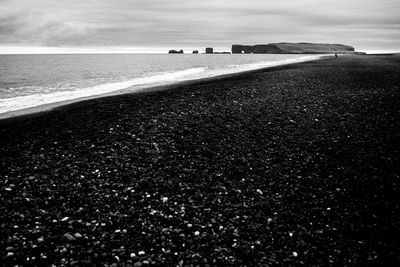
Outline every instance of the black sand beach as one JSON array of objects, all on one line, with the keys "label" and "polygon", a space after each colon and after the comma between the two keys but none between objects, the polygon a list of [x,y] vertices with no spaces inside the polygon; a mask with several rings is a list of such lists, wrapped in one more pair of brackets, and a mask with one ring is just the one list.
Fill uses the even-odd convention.
[{"label": "black sand beach", "polygon": [[3,266],[149,266],[330,266],[400,266],[400,203],[399,199],[400,123],[400,58],[393,56],[344,56],[262,70],[227,79],[177,87],[165,91],[109,97],[77,103],[42,114],[0,121],[0,234],[0,255]]}]

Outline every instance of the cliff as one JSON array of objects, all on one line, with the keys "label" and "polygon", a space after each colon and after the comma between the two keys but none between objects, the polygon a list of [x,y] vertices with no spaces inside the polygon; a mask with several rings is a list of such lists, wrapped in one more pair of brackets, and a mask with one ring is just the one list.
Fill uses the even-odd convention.
[{"label": "cliff", "polygon": [[212,47],[207,47],[205,50],[207,54],[212,54],[214,52]]},{"label": "cliff", "polygon": [[313,54],[336,53],[354,53],[354,48],[351,46],[339,44],[328,44],[306,43],[272,43],[268,44],[264,44],[252,46],[244,45],[232,45],[232,53],[244,53],[267,54]]}]

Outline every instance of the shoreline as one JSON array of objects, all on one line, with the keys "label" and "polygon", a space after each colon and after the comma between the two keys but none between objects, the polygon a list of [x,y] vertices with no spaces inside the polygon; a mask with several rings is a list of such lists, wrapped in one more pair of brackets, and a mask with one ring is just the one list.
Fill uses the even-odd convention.
[{"label": "shoreline", "polygon": [[169,90],[137,94],[127,94],[84,101],[55,109],[42,116],[33,115],[0,121],[0,187],[1,197],[0,214],[1,228],[0,256],[5,266],[206,266],[349,266],[400,266],[400,201],[397,196],[400,188],[400,58],[385,56],[356,56],[319,60],[256,71],[234,77],[190,85],[174,86]]},{"label": "shoreline", "polygon": [[292,59],[296,62],[283,63],[271,61],[271,66],[256,68],[257,69],[245,70],[203,78],[198,78],[174,82],[168,82],[162,85],[157,85],[129,87],[124,89],[120,89],[112,92],[96,95],[78,98],[36,106],[18,110],[6,112],[0,114],[0,121],[27,116],[38,116],[64,106],[67,106],[72,104],[95,99],[127,94],[140,94],[157,91],[167,90],[175,87],[191,85],[215,81],[222,79],[228,79],[240,75],[244,75],[253,72],[261,71],[267,69],[273,68],[306,62],[324,59],[334,57],[331,55],[315,55],[319,58],[302,59],[301,58]]}]

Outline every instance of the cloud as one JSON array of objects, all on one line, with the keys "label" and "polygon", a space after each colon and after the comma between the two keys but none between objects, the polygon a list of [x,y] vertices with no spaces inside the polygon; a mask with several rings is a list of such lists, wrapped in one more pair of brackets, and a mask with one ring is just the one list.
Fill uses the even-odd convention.
[{"label": "cloud", "polygon": [[261,43],[285,41],[340,42],[352,45],[365,47],[369,44],[377,45],[377,41],[370,41],[374,36],[381,39],[386,46],[399,47],[400,33],[400,5],[397,0],[324,0],[323,2],[315,0],[284,0],[276,1],[254,0],[245,1],[241,0],[133,0],[97,0],[75,1],[45,0],[0,0],[0,44],[32,44],[54,46],[113,46],[184,47],[202,47],[206,45],[227,46],[233,43]]},{"label": "cloud", "polygon": [[26,9],[18,8],[9,9],[0,7],[0,36],[3,43],[20,43],[39,44],[51,46],[57,46],[67,44],[79,44],[83,37],[87,35],[91,29],[83,24],[70,22],[54,15],[46,13],[34,11]]}]

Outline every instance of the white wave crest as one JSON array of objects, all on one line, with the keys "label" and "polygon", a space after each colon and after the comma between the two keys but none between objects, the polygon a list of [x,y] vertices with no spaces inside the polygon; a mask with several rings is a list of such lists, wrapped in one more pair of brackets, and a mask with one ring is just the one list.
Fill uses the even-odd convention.
[{"label": "white wave crest", "polygon": [[82,88],[68,88],[68,90],[53,92],[45,88],[41,90],[43,93],[6,98],[0,99],[0,115],[6,113],[10,113],[31,108],[59,103],[73,102],[75,100],[92,98],[98,96],[122,92],[133,92],[143,90],[150,87],[170,84],[181,81],[194,80],[211,77],[236,73],[270,67],[306,61],[318,59],[325,55],[315,55],[311,56],[303,56],[296,58],[239,65],[235,65],[219,66],[215,68],[199,67],[178,71],[170,72],[118,82],[106,83],[90,87]]},{"label": "white wave crest", "polygon": [[[147,86],[154,86],[159,84],[175,82],[183,80],[186,77],[192,77],[205,71],[205,68],[192,68],[186,70],[173,72],[169,72],[152,76],[138,78],[120,82],[109,83],[101,84],[96,86],[78,89],[76,90],[61,91],[49,93],[19,96],[10,98],[0,99],[0,114],[4,113],[52,103],[61,102],[80,98],[84,98],[107,94],[117,91],[123,90],[129,88],[133,89],[129,91],[136,91],[133,87],[138,86],[137,90]],[[48,91],[45,87],[42,91]]]}]

